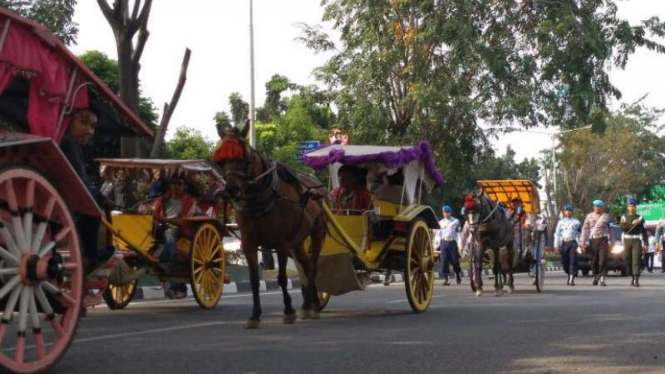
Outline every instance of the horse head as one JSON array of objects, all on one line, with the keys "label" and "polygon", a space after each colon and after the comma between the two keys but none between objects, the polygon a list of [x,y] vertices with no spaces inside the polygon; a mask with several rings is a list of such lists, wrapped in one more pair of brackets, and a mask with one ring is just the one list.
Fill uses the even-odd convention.
[{"label": "horse head", "polygon": [[234,199],[243,193],[252,182],[252,176],[260,174],[262,165],[260,156],[250,147],[246,138],[249,131],[250,124],[247,120],[243,129],[231,128],[221,130],[222,142],[213,155],[213,159],[222,169],[225,181],[224,195],[229,198]]},{"label": "horse head", "polygon": [[480,201],[478,197],[477,193],[470,193],[465,197],[464,206],[465,213],[467,222],[469,223],[470,228],[474,228],[478,226],[481,220],[480,213]]}]

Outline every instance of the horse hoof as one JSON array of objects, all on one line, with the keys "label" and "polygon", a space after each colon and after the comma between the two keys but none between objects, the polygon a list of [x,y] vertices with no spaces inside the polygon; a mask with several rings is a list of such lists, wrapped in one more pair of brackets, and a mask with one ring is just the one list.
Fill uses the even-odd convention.
[{"label": "horse hoof", "polygon": [[502,296],[502,294],[501,290],[496,290],[494,294],[494,296],[498,297],[501,296]]},{"label": "horse hoof", "polygon": [[475,294],[476,294],[477,297],[481,297],[483,295],[483,291],[481,290],[477,290]]},{"label": "horse hoof", "polygon": [[304,320],[311,319],[311,310],[302,310],[301,313],[301,319]]},{"label": "horse hoof", "polygon": [[514,286],[510,286],[507,291],[508,294],[513,294],[515,292],[515,288]]},{"label": "horse hoof", "polygon": [[295,311],[294,313],[286,314],[283,317],[283,323],[289,325],[294,324],[297,318]]},{"label": "horse hoof", "polygon": [[251,320],[248,320],[245,326],[246,329],[258,329],[260,326],[260,320],[255,320],[249,319]]}]

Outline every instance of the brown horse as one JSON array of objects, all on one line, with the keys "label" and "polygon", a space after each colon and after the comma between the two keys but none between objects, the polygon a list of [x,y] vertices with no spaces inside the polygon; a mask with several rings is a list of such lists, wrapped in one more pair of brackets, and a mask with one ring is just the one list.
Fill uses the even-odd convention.
[{"label": "brown horse", "polygon": [[473,245],[471,283],[475,288],[476,295],[480,297],[483,293],[482,284],[482,266],[486,251],[492,250],[494,263],[492,265],[495,278],[495,296],[501,296],[500,272],[505,276],[509,294],[514,292],[513,270],[512,266],[514,234],[512,222],[507,216],[503,206],[498,202],[490,200],[483,191],[466,195],[464,207],[466,211],[466,217],[473,240],[477,245]]},{"label": "brown horse", "polygon": [[[303,293],[302,318],[319,319],[320,304],[315,283],[318,259],[327,230],[327,221],[322,205],[328,194],[327,190],[320,181],[313,176],[295,171],[285,166],[266,159],[247,144],[246,136],[250,127],[246,123],[244,130],[228,129],[224,131],[220,147],[216,150],[213,158],[217,164],[221,166],[226,182],[222,197],[232,201],[236,214],[236,218],[241,234],[242,248],[248,264],[253,295],[253,311],[247,323],[247,328],[258,328],[260,324],[261,309],[259,291],[258,248],[276,251],[279,265],[278,282],[282,290],[285,307],[283,323],[292,324],[297,319],[287,287],[286,265],[290,254],[301,265],[307,279],[303,281]],[[311,248],[309,256],[305,253],[303,243],[308,236],[311,240]]]}]

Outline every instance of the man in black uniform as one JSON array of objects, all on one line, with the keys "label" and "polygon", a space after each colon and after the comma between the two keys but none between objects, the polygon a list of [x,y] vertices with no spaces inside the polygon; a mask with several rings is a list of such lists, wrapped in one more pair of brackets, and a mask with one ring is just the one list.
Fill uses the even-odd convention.
[{"label": "man in black uniform", "polygon": [[[104,208],[110,205],[108,201],[99,190],[92,185],[86,173],[83,151],[82,147],[88,144],[94,135],[97,124],[97,115],[88,107],[75,112],[69,125],[67,132],[63,137],[61,144],[61,149],[82,182],[100,207]],[[114,251],[112,247],[98,251],[98,235],[101,223],[101,218],[82,215],[76,218],[85,261],[84,265],[87,273],[106,263]]]}]

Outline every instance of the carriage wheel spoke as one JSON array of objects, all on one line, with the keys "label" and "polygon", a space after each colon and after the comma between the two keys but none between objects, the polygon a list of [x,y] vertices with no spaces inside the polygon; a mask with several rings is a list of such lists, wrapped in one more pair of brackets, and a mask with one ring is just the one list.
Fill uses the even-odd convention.
[{"label": "carriage wheel spoke", "polygon": [[12,228],[15,234],[14,238],[18,247],[20,253],[27,253],[29,248],[26,239],[26,235],[24,231],[24,225],[19,214],[19,203],[15,193],[13,181],[14,180],[10,179],[5,182],[5,192],[11,214]]},{"label": "carriage wheel spoke", "polygon": [[15,275],[1,288],[0,289],[0,299],[4,298],[5,296],[19,284],[21,280],[21,276],[19,275]]},{"label": "carriage wheel spoke", "polygon": [[52,294],[58,298],[62,302],[68,306],[72,306],[76,305],[76,301],[56,286],[49,282],[44,281],[40,284],[46,291]]},{"label": "carriage wheel spoke", "polygon": [[18,257],[8,251],[4,248],[0,246],[0,258],[9,263],[12,265],[17,266],[19,265],[19,262]]},{"label": "carriage wheel spoke", "polygon": [[56,201],[55,197],[50,196],[45,209],[43,213],[44,221],[40,223],[38,227],[35,235],[33,238],[31,246],[31,253],[37,253],[39,249],[45,233],[47,228],[47,224],[51,217]]},{"label": "carriage wheel spoke", "polygon": [[21,254],[21,252],[8,228],[8,223],[1,218],[0,219],[0,235],[4,241],[5,244],[9,250],[11,254],[12,254],[18,258]]}]

